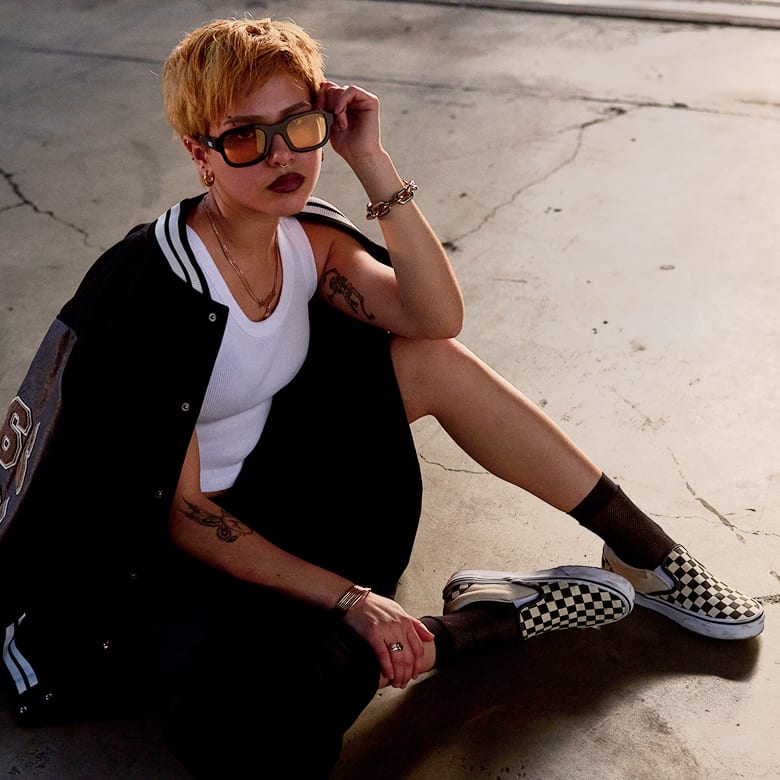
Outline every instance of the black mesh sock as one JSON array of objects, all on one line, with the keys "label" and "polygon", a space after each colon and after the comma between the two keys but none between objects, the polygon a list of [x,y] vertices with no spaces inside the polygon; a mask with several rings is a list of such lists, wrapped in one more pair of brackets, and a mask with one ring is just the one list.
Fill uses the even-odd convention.
[{"label": "black mesh sock", "polygon": [[512,640],[517,640],[520,636],[517,620],[517,610],[512,603],[486,602],[465,607],[459,611],[436,617],[430,616],[422,617],[421,622],[434,634],[436,650],[436,669],[445,666],[457,658]]},{"label": "black mesh sock", "polygon": [[583,526],[601,537],[624,563],[637,568],[650,569],[656,568],[675,544],[662,528],[637,507],[610,478],[603,474],[590,493],[569,514]]}]

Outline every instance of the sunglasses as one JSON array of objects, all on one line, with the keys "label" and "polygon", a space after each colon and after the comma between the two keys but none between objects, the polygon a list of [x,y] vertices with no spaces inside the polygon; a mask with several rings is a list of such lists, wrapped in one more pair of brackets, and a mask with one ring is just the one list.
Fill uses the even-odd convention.
[{"label": "sunglasses", "polygon": [[271,125],[251,124],[230,129],[215,138],[208,136],[196,136],[197,141],[220,153],[227,164],[232,167],[245,167],[260,163],[268,156],[274,135],[280,134],[291,151],[298,152],[307,152],[320,148],[327,143],[334,117],[331,112],[323,110],[313,110],[291,116],[279,123]]}]

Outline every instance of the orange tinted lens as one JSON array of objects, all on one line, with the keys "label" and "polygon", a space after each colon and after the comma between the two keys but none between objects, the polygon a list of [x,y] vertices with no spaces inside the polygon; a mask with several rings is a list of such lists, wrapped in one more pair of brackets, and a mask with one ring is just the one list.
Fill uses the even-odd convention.
[{"label": "orange tinted lens", "polygon": [[264,131],[251,128],[238,128],[236,132],[227,134],[223,140],[223,147],[228,160],[233,163],[247,163],[258,159],[264,154],[266,147],[266,137]]},{"label": "orange tinted lens", "polygon": [[291,144],[298,150],[302,150],[316,146],[322,143],[325,137],[327,128],[325,117],[320,114],[308,114],[294,119],[287,125],[287,134]]}]

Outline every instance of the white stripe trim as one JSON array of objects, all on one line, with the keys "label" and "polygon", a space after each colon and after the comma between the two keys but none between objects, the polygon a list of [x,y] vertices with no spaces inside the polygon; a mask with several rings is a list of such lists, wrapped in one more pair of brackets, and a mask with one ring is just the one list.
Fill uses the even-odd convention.
[{"label": "white stripe trim", "polygon": [[158,243],[166,258],[172,271],[185,282],[187,281],[185,274],[178,261],[171,249],[165,234],[165,228],[166,214],[159,216],[156,221],[155,228],[155,233]]},{"label": "white stripe trim", "polygon": [[358,228],[354,225],[344,213],[328,202],[320,198],[312,197],[308,200],[302,212],[304,214],[310,214],[324,216],[341,223],[359,232]]},{"label": "white stripe trim", "polygon": [[[185,243],[179,223],[181,218],[181,202],[158,217],[155,223],[155,237],[173,273],[198,292],[204,293],[200,270],[196,265],[189,248]],[[358,233],[360,232],[344,213],[323,199],[311,197],[301,213],[326,217],[347,227]]]},{"label": "white stripe trim", "polygon": [[10,647],[14,637],[14,632],[15,624],[13,623],[6,628],[3,650],[3,660],[13,680],[19,694],[23,693],[26,689],[26,681],[22,676],[16,663],[11,659],[10,652]]},{"label": "white stripe trim", "polygon": [[[14,622],[6,628],[3,652],[3,660],[16,686],[18,693],[21,694],[38,684],[38,678],[30,663],[19,651],[15,642],[15,630],[18,623]],[[23,620],[24,616],[19,621]]]},{"label": "white stripe trim", "polygon": [[198,272],[193,264],[181,239],[179,228],[180,210],[180,204],[177,204],[159,217],[155,225],[155,233],[158,243],[166,258],[173,272],[180,278],[191,285],[197,291],[203,294],[203,289]]}]

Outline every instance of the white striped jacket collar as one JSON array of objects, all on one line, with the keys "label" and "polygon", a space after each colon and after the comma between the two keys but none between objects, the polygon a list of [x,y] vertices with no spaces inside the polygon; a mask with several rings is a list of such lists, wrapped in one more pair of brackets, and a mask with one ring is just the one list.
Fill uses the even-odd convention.
[{"label": "white striped jacket collar", "polygon": [[[198,292],[210,295],[205,277],[197,262],[187,237],[186,222],[187,216],[198,200],[197,198],[178,203],[159,216],[154,224],[155,238],[173,273]],[[336,223],[354,234],[361,235],[352,222],[339,210],[326,201],[312,196],[299,216],[322,218]]]}]

